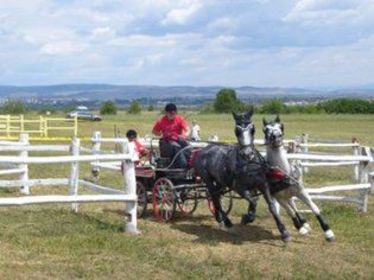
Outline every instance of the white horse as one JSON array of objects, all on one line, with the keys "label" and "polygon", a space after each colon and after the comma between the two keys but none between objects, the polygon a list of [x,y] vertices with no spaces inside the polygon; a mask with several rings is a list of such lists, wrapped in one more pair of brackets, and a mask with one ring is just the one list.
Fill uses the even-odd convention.
[{"label": "white horse", "polygon": [[306,204],[312,211],[318,220],[325,234],[326,240],[331,241],[335,240],[334,234],[325,220],[316,204],[312,200],[310,196],[305,189],[299,177],[300,172],[297,172],[298,170],[292,168],[287,158],[287,152],[284,147],[283,142],[284,127],[280,120],[279,116],[277,116],[274,121],[267,122],[265,118],[263,120],[263,130],[265,135],[266,157],[269,164],[283,173],[291,186],[273,194],[273,196],[291,217],[295,226],[299,231],[300,234],[304,235],[310,232],[311,228],[304,218],[298,212],[295,204],[292,198],[293,196],[298,198]]}]

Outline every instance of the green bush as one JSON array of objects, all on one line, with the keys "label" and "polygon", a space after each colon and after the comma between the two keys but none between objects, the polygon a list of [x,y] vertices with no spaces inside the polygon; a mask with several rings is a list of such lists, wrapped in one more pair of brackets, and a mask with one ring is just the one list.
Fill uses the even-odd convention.
[{"label": "green bush", "polygon": [[138,101],[135,100],[134,102],[133,100],[128,109],[128,113],[131,114],[140,114],[141,112],[141,107]]},{"label": "green bush", "polygon": [[272,99],[264,102],[260,108],[260,113],[265,114],[277,114],[286,113],[286,110],[287,106],[280,100],[276,99]]},{"label": "green bush", "polygon": [[27,109],[26,106],[23,101],[19,100],[7,100],[0,108],[0,113],[3,114],[22,114],[26,113]]},{"label": "green bush", "polygon": [[365,100],[359,99],[349,99],[343,98],[341,99],[336,99],[323,102],[322,101],[319,105],[321,109],[322,107],[327,113],[344,114],[348,113],[351,114],[373,114],[374,112],[374,102],[372,101]]},{"label": "green bush", "polygon": [[117,114],[117,107],[114,102],[110,101],[104,102],[100,109],[100,114],[105,115],[113,115]]}]

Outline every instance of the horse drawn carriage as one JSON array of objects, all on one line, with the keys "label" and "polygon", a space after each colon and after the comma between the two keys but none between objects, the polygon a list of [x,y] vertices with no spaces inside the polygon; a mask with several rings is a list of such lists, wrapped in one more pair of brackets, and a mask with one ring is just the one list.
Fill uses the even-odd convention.
[{"label": "horse drawn carriage", "polygon": [[[208,191],[204,183],[192,167],[192,162],[195,155],[199,152],[200,148],[188,147],[192,151],[188,161],[188,166],[185,168],[178,168],[174,167],[175,158],[180,154],[177,154],[172,158],[161,157],[157,147],[153,145],[155,140],[151,140],[150,151],[150,157],[148,163],[139,164],[136,168],[137,194],[138,196],[138,217],[143,217],[147,212],[147,208],[148,204],[152,204],[154,216],[158,219],[166,222],[170,221],[174,218],[178,209],[182,215],[190,215],[196,210],[200,200],[207,200],[210,211],[214,213],[214,207]],[[230,190],[222,190],[221,202],[226,213],[230,213],[233,203],[232,199],[232,194]]]}]

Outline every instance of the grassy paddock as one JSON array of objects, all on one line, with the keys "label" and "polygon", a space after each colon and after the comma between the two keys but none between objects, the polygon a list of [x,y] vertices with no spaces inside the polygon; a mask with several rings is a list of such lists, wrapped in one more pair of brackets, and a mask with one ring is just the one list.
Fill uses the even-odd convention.
[{"label": "grassy paddock", "polygon": [[[296,233],[289,218],[283,215],[285,222],[294,239],[288,245],[282,242],[273,220],[261,200],[259,204],[258,217],[253,224],[245,226],[239,225],[241,215],[247,206],[241,201],[236,201],[231,216],[236,226],[237,234],[232,235],[219,228],[208,210],[205,202],[201,201],[198,210],[190,217],[177,217],[174,223],[163,224],[154,220],[151,215],[139,221],[139,227],[142,232],[140,236],[129,236],[122,232],[124,218],[121,203],[105,203],[80,205],[80,214],[71,214],[67,205],[50,205],[0,208],[0,279],[49,279],[53,278],[124,279],[164,278],[181,279],[275,279],[369,279],[373,277],[374,247],[374,201],[370,197],[368,214],[358,213],[353,206],[319,202],[338,240],[331,244],[324,241],[323,234],[314,218],[308,214],[313,230],[309,236],[303,237]],[[355,135],[365,144],[371,144],[374,128],[374,116],[287,115],[282,117],[285,124],[287,137],[308,133],[312,138],[323,139],[349,140]],[[124,134],[128,128],[136,128],[140,135],[149,134],[157,113],[147,113],[137,116],[121,113],[97,123],[80,122],[80,135],[86,136],[99,129],[107,137],[113,136],[114,124]],[[187,114],[190,120],[196,119],[202,129],[203,138],[215,133],[223,140],[234,140],[232,119],[230,115],[199,115]],[[351,169],[314,169],[309,176],[307,182],[314,185],[340,183],[351,178]],[[69,166],[53,165],[31,166],[30,177],[66,177],[69,173]],[[120,185],[121,177],[106,170],[101,176],[100,183],[116,186]],[[34,188],[33,193],[67,193],[67,187],[55,187],[49,191],[44,188]],[[12,189],[0,189],[1,196],[17,196],[19,191]],[[258,136],[262,137],[261,126],[262,116],[254,116]],[[90,177],[89,165],[83,163],[81,177]]]}]

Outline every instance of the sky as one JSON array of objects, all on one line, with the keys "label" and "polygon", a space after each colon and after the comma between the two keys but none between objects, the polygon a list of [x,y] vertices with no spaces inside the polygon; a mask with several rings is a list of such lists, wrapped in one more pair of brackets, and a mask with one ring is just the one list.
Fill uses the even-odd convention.
[{"label": "sky", "polygon": [[125,85],[150,85],[171,86],[180,85],[203,86],[266,86],[317,88],[374,87],[374,0],[132,0],[0,0],[0,85],[41,85],[71,83],[99,83]]}]

